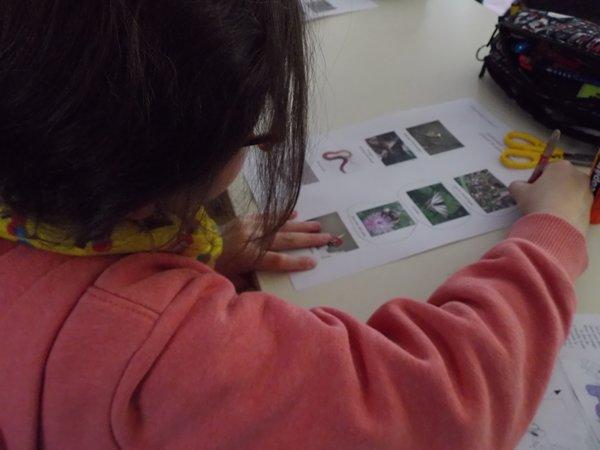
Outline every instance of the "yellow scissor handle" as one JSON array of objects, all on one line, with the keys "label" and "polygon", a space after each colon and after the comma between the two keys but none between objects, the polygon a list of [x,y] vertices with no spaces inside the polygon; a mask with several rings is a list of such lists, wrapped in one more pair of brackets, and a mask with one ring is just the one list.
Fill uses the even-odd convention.
[{"label": "yellow scissor handle", "polygon": [[506,134],[504,138],[504,142],[507,147],[508,148],[524,150],[530,150],[535,151],[535,149],[539,149],[542,153],[546,143],[531,134],[524,132],[517,131],[513,131]]},{"label": "yellow scissor handle", "polygon": [[[513,169],[532,169],[536,167],[546,146],[545,142],[530,134],[523,132],[514,131],[509,133],[505,136],[504,141],[507,147],[503,151],[500,156],[500,161],[507,167]],[[561,148],[556,148],[550,160],[552,162],[564,159],[564,152]]]}]

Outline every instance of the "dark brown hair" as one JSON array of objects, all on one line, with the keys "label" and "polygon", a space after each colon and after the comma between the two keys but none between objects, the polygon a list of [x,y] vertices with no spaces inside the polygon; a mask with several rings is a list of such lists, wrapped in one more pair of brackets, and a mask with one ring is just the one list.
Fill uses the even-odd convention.
[{"label": "dark brown hair", "polygon": [[69,230],[80,241],[106,235],[120,221],[134,210],[191,188],[202,202],[219,174],[258,127],[278,139],[274,146],[260,156],[259,181],[264,192],[266,221],[264,231],[270,234],[290,213],[297,199],[305,150],[307,93],[306,50],[302,10],[297,0],[114,0],[89,0],[77,2],[65,0],[1,0],[0,5],[0,196],[13,211]]}]

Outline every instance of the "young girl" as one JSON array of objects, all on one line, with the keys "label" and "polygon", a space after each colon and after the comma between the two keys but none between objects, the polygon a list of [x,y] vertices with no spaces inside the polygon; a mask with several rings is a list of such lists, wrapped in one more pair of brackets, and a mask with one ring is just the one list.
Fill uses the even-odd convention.
[{"label": "young girl", "polygon": [[[300,5],[294,0],[116,0],[2,0],[0,10],[0,448],[109,449],[113,448],[476,449],[514,448],[535,413],[575,310],[573,282],[587,266],[585,235],[591,199],[585,176],[563,163],[554,164],[533,186],[517,182],[511,190],[524,215],[505,239],[479,261],[452,276],[425,302],[395,299],[382,306],[366,324],[330,307],[306,311],[263,292],[238,294],[227,277],[257,269],[286,271],[312,269],[314,261],[284,255],[278,250],[325,245],[333,237],[319,232],[317,223],[289,221],[300,185],[306,139],[307,53]],[[263,184],[268,208],[259,219],[245,219],[229,227],[223,241],[202,207],[226,188],[239,171],[246,147],[261,144]]]}]

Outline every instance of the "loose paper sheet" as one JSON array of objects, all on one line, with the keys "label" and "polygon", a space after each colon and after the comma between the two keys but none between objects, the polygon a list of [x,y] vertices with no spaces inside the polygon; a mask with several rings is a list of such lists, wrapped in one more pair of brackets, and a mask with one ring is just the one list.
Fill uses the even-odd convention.
[{"label": "loose paper sheet", "polygon": [[[503,147],[503,137],[510,130],[474,101],[468,99],[429,107],[392,113],[360,124],[334,131],[314,139],[312,156],[306,166],[303,185],[297,208],[300,220],[319,220],[324,231],[339,237],[338,245],[294,252],[314,256],[320,264],[314,270],[290,275],[293,285],[299,290],[327,282],[447,244],[511,225],[518,217],[518,212],[507,188],[511,181],[528,177],[530,172],[506,169],[498,160]],[[245,171],[252,187],[252,163]]]},{"label": "loose paper sheet", "polygon": [[370,0],[301,0],[308,20],[312,20],[324,17],[341,14],[362,10],[371,9],[377,7],[377,4]]},{"label": "loose paper sheet", "polygon": [[541,405],[533,421],[517,449],[522,450],[534,449],[539,450],[600,450],[600,315],[576,315],[568,341],[564,347]]}]

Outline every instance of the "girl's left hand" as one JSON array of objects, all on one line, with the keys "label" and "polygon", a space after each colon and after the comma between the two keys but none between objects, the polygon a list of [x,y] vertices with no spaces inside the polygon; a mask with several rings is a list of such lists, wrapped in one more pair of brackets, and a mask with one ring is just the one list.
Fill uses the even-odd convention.
[{"label": "girl's left hand", "polygon": [[316,261],[312,258],[305,256],[294,256],[282,253],[281,251],[325,246],[335,238],[329,233],[320,233],[321,227],[320,222],[298,222],[293,220],[297,216],[295,212],[275,235],[268,250],[261,258],[257,259],[260,250],[255,243],[248,242],[256,228],[257,222],[257,216],[248,216],[234,220],[222,228],[224,247],[223,253],[216,263],[216,270],[222,274],[231,278],[254,271],[289,272],[310,270],[316,266]]}]

